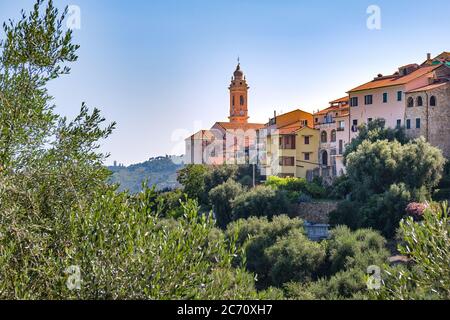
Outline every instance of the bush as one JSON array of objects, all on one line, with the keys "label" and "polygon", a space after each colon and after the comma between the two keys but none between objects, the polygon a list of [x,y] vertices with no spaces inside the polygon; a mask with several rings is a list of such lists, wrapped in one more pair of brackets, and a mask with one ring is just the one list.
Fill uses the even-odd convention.
[{"label": "bush", "polygon": [[243,219],[254,216],[259,217],[266,217],[270,218],[274,216],[288,213],[289,209],[289,204],[285,192],[271,189],[273,188],[263,186],[259,186],[247,192],[242,194],[235,198],[233,202],[233,220]]},{"label": "bush", "polygon": [[448,205],[445,203],[441,205],[437,204],[433,204],[430,208],[426,209],[421,222],[416,222],[411,216],[402,221],[400,225],[401,232],[399,232],[403,237],[403,243],[399,247],[400,253],[410,258],[414,266],[410,269],[402,268],[396,268],[386,267],[386,272],[384,276],[384,285],[380,291],[374,293],[375,297],[381,299],[399,299],[403,300],[416,299],[437,299],[450,300],[450,223]]},{"label": "bush", "polygon": [[258,288],[266,288],[271,285],[269,275],[272,265],[265,254],[265,250],[275,244],[279,238],[287,235],[294,230],[303,230],[303,222],[299,219],[291,219],[286,216],[275,216],[271,222],[266,217],[260,218],[253,217],[246,220],[240,220],[230,224],[226,232],[227,238],[231,239],[236,238],[237,245],[243,245],[245,252],[245,263],[247,270],[256,274],[258,278],[257,284]]},{"label": "bush", "polygon": [[331,221],[335,224],[347,224],[353,228],[357,227],[373,228],[382,232],[386,237],[390,238],[394,236],[400,221],[405,215],[405,208],[411,202],[422,202],[429,198],[432,190],[438,183],[441,177],[445,161],[440,150],[427,143],[422,138],[403,144],[397,141],[382,140],[373,142],[371,138],[361,142],[357,150],[347,155],[347,163],[348,179],[352,186],[350,202],[345,202],[340,205],[337,211],[332,214]]},{"label": "bush", "polygon": [[325,259],[325,249],[319,244],[311,241],[305,237],[302,230],[292,230],[289,234],[281,238],[272,246],[265,250],[265,254],[271,267],[269,274],[272,284],[276,286],[281,286],[286,283],[292,281],[304,283],[314,280],[321,266]]},{"label": "bush", "polygon": [[364,272],[368,266],[375,265],[383,266],[389,256],[389,252],[385,249],[386,241],[380,234],[374,231],[366,229],[360,229],[353,233],[347,226],[341,226],[332,230],[330,239],[327,243],[327,253],[329,266],[328,271],[328,275],[332,275],[341,271],[352,269],[358,269]]},{"label": "bush", "polygon": [[183,186],[183,190],[187,195],[190,199],[197,200],[201,204],[208,204],[207,195],[207,190],[205,180],[209,173],[210,169],[204,165],[200,165],[190,164],[185,167],[178,172],[178,176],[177,181]]},{"label": "bush", "polygon": [[214,188],[209,192],[209,198],[214,210],[215,217],[217,222],[217,224],[220,228],[225,229],[227,225],[231,222],[233,218],[232,213],[232,204],[235,198],[241,194],[242,194],[244,190],[240,184],[231,179],[224,183]]}]

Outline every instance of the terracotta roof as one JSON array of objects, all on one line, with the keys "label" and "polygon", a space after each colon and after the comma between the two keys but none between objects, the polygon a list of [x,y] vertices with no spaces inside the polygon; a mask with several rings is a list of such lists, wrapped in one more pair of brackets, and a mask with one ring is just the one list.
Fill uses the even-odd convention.
[{"label": "terracotta roof", "polygon": [[250,123],[240,123],[222,122],[217,122],[216,125],[218,125],[222,127],[223,129],[228,130],[237,130],[241,129],[245,131],[251,129],[255,130],[263,128],[265,126],[264,124]]},{"label": "terracotta roof", "polygon": [[349,98],[350,97],[346,96],[342,98],[340,98],[330,102],[330,104],[332,104],[344,102],[349,102]]},{"label": "terracotta roof", "polygon": [[278,129],[279,134],[284,135],[292,134],[294,133],[303,127],[304,126],[296,125],[298,126],[293,126],[288,128],[284,128]]},{"label": "terracotta roof", "polygon": [[339,106],[332,106],[315,113],[314,116],[316,116],[325,115],[332,111],[336,111],[341,109],[340,108]]},{"label": "terracotta roof", "polygon": [[214,137],[214,135],[212,131],[208,130],[201,130],[196,133],[190,136],[185,140],[188,140],[194,138],[202,138],[213,139]]},{"label": "terracotta roof", "polygon": [[398,75],[389,77],[383,77],[379,79],[375,79],[372,81],[357,87],[348,92],[354,92],[367,90],[386,87],[402,85],[406,84],[409,82],[427,74],[442,66],[443,65],[435,65],[433,66],[425,66],[418,69],[405,76]]},{"label": "terracotta roof", "polygon": [[450,82],[446,81],[447,82],[442,82],[429,85],[412,90],[406,93],[408,93],[421,92],[430,90],[435,89],[442,86],[448,85]]}]

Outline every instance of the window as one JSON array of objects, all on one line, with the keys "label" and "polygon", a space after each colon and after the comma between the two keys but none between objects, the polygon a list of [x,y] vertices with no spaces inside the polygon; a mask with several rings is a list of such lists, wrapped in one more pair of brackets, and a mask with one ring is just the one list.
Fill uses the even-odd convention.
[{"label": "window", "polygon": [[280,157],[280,166],[295,166],[295,158],[293,157]]},{"label": "window", "polygon": [[337,140],[336,135],[336,130],[332,130],[331,135],[331,142],[336,142],[336,138]]},{"label": "window", "polygon": [[353,120],[352,131],[353,132],[358,132],[358,120]]},{"label": "window", "polygon": [[383,103],[387,103],[388,101],[388,93],[383,93]]},{"label": "window", "polygon": [[310,137],[309,136],[305,136],[304,139],[304,143],[305,145],[309,145],[310,143]]},{"label": "window", "polygon": [[342,120],[338,122],[338,129],[336,130],[340,131],[344,131],[345,129],[345,121]]},{"label": "window", "polygon": [[343,140],[339,140],[339,155],[342,155],[343,153],[343,148],[344,150],[343,145]]},{"label": "window", "polygon": [[407,106],[409,108],[415,107],[414,106],[414,100],[411,96],[409,99],[408,97]]},{"label": "window", "polygon": [[328,153],[327,151],[323,151],[321,155],[322,159],[321,159],[322,161],[321,162],[323,166],[328,166]]},{"label": "window", "polygon": [[232,105],[235,106],[235,96],[233,96],[232,99]]},{"label": "window", "polygon": [[305,153],[304,156],[304,160],[306,161],[310,161],[310,153]]},{"label": "window", "polygon": [[421,128],[421,120],[422,119],[418,118],[416,120],[416,128],[419,129]]},{"label": "window", "polygon": [[294,135],[286,135],[280,137],[280,149],[285,150],[292,150],[296,148],[295,137]]},{"label": "window", "polygon": [[406,121],[406,127],[407,129],[411,129],[411,121],[412,120],[408,119]]},{"label": "window", "polygon": [[399,119],[398,121],[397,119],[397,128],[400,128],[401,126],[401,122],[403,121]]},{"label": "window", "polygon": [[318,123],[319,122],[319,118],[315,118],[315,123]]},{"label": "window", "polygon": [[403,99],[403,92],[402,91],[398,91],[397,94],[397,101],[402,101]]},{"label": "window", "polygon": [[357,107],[358,105],[358,97],[352,97],[350,100],[350,106],[353,107]]},{"label": "window", "polygon": [[430,99],[430,106],[434,106],[433,107],[437,105],[436,97],[434,96],[433,95]]},{"label": "window", "polygon": [[369,105],[373,104],[373,95],[366,95],[365,98],[365,105]]},{"label": "window", "polygon": [[417,106],[423,106],[423,99],[420,95],[417,99]]},{"label": "window", "polygon": [[242,107],[245,103],[245,101],[244,96],[240,96],[240,104]]},{"label": "window", "polygon": [[321,136],[321,142],[323,143],[327,143],[328,138],[327,137],[327,133],[326,131],[322,131]]}]

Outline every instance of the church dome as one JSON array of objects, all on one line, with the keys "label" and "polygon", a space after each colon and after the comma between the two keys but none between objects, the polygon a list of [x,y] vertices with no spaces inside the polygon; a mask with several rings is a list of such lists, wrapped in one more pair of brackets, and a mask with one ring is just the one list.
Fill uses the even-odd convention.
[{"label": "church dome", "polygon": [[240,67],[240,64],[238,64],[235,72],[234,73],[234,77],[237,79],[242,79],[244,75],[244,74]]}]

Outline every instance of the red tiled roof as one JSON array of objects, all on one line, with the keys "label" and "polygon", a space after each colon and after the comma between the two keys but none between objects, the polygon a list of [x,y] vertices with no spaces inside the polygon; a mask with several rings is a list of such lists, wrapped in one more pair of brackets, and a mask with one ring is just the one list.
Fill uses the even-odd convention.
[{"label": "red tiled roof", "polygon": [[336,111],[341,109],[340,108],[339,106],[333,106],[329,107],[318,112],[313,115],[315,116],[326,115],[328,113],[332,111]]},{"label": "red tiled roof", "polygon": [[330,104],[340,103],[345,102],[349,102],[349,98],[350,97],[346,96],[342,98],[340,98],[330,102]]},{"label": "red tiled roof", "polygon": [[212,131],[208,130],[200,130],[186,139],[187,140],[198,137],[199,138],[206,138],[210,139],[214,138],[214,135]]},{"label": "red tiled roof", "polygon": [[442,66],[443,65],[435,65],[433,66],[425,66],[418,69],[405,76],[398,75],[389,77],[383,77],[379,79],[374,79],[374,80],[350,90],[349,92],[354,92],[367,90],[386,87],[402,85],[406,84],[409,82],[427,74]]},{"label": "red tiled roof", "polygon": [[442,82],[429,85],[412,90],[407,93],[421,92],[430,90],[435,89],[442,86],[448,85],[450,82],[446,81],[447,82]]},{"label": "red tiled roof", "polygon": [[245,131],[251,129],[256,130],[265,127],[265,125],[264,124],[250,123],[240,123],[222,122],[217,122],[216,125],[218,125],[222,127],[223,129],[228,130],[238,130],[240,129]]}]

